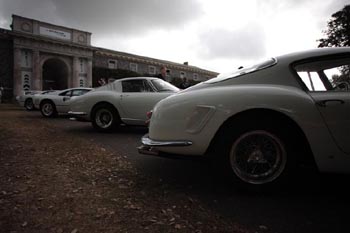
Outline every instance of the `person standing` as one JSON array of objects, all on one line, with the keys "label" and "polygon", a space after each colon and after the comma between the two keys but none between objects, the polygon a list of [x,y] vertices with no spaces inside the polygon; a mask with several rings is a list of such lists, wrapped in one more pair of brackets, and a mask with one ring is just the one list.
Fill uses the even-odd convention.
[{"label": "person standing", "polygon": [[102,86],[106,85],[106,80],[104,78],[100,78],[98,81],[99,85]]},{"label": "person standing", "polygon": [[159,78],[165,81],[166,81],[166,78],[167,70],[166,66],[161,66],[160,71],[161,72],[157,75],[155,77]]},{"label": "person standing", "polygon": [[186,77],[184,77],[182,82],[179,86],[180,89],[185,89],[189,87],[190,87],[190,83],[188,82]]}]

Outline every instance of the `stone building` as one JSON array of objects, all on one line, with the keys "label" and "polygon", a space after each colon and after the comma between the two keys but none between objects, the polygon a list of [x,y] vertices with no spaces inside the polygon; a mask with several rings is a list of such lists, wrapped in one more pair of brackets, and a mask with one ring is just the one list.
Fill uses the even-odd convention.
[{"label": "stone building", "polygon": [[[92,69],[95,67],[110,69],[133,71],[141,75],[151,76],[157,74],[161,66],[165,65],[168,69],[168,80],[186,77],[195,81],[203,81],[215,77],[217,73],[191,66],[186,62],[182,64],[121,52],[91,46],[91,33],[71,28],[56,25],[16,15],[12,15],[12,21],[11,30],[0,29],[0,86],[4,87],[6,97],[10,98],[14,96],[21,95],[23,91],[30,90],[64,89],[68,88],[81,86],[90,87],[95,85],[94,79],[98,79],[92,75]],[[114,77],[110,77],[111,82]]]}]

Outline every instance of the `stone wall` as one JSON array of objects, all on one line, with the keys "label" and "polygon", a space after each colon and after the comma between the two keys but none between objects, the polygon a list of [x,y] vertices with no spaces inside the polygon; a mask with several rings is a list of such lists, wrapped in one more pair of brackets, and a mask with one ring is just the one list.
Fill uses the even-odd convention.
[{"label": "stone wall", "polygon": [[7,99],[11,99],[13,95],[13,42],[11,37],[6,35],[6,31],[2,31],[4,32],[0,32],[0,87],[4,87],[4,94],[3,98],[6,100]]}]

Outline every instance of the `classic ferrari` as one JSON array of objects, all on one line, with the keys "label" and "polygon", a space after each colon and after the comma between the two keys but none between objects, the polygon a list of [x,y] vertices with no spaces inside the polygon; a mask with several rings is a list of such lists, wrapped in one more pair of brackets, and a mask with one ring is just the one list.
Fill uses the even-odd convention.
[{"label": "classic ferrari", "polygon": [[44,117],[54,117],[58,115],[60,113],[67,114],[69,110],[69,105],[70,101],[76,97],[84,94],[92,90],[92,88],[89,88],[80,87],[76,88],[71,88],[63,90],[57,91],[53,91],[45,92],[41,94],[36,94],[33,99],[34,106],[36,109],[40,109],[41,113]]},{"label": "classic ferrari", "polygon": [[34,103],[34,99],[36,96],[37,95],[42,94],[46,94],[53,91],[49,90],[43,91],[37,91],[31,90],[33,91],[25,91],[24,90],[23,95],[16,96],[16,99],[19,105],[23,107],[27,110],[30,111],[35,110]]},{"label": "classic ferrari", "polygon": [[147,119],[146,114],[149,110],[153,108],[156,103],[165,98],[179,91],[179,89],[171,84],[158,78],[146,77],[137,77],[133,78],[128,78],[120,79],[106,85],[99,87],[83,96],[75,98],[70,104],[70,109],[69,113],[74,119],[82,121],[91,121],[94,128],[99,131],[106,132],[111,131],[121,124],[132,125],[139,125],[144,126]]},{"label": "classic ferrari", "polygon": [[350,48],[323,48],[275,57],[249,67],[240,68],[232,73],[221,75],[164,99],[154,107],[149,126],[149,133],[142,138],[142,144],[138,149],[140,153],[164,156],[176,155],[189,156],[208,156],[226,169],[237,183],[250,187],[267,187],[283,183],[292,178],[301,163],[313,165],[321,172],[350,173],[350,94],[349,90],[350,70]]}]

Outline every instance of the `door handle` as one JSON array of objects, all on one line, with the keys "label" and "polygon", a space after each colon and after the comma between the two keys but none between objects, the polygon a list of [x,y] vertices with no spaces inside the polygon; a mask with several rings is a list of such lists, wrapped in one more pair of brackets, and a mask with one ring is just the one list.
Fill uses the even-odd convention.
[{"label": "door handle", "polygon": [[338,99],[329,99],[327,100],[317,101],[316,104],[321,107],[326,107],[327,105],[327,103],[333,103],[344,104],[345,102],[344,100]]}]

